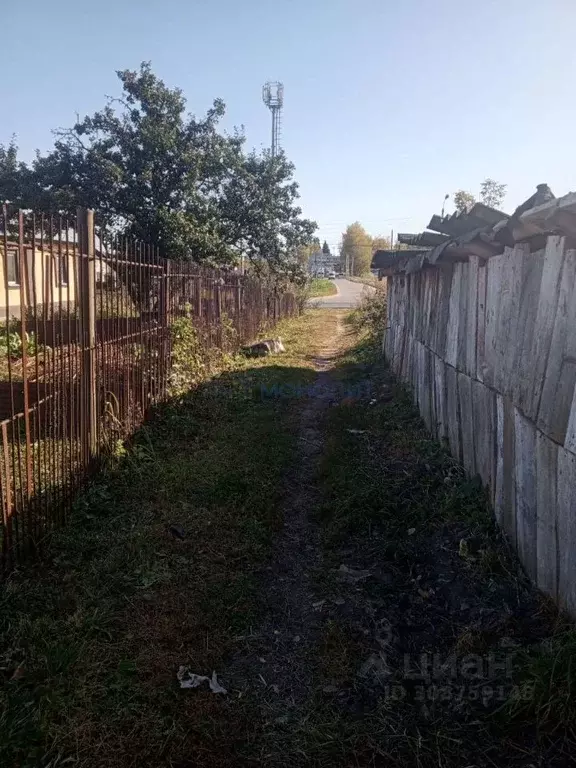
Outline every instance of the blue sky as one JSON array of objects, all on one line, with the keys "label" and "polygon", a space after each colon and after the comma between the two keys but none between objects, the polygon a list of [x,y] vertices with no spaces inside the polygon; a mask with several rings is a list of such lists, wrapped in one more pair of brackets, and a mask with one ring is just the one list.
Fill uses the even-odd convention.
[{"label": "blue sky", "polygon": [[249,148],[269,144],[269,115],[261,100],[261,86],[268,78],[284,82],[283,147],[295,165],[305,214],[319,222],[319,235],[335,247],[346,224],[359,219],[372,234],[420,230],[441,207],[444,194],[462,187],[476,193],[486,175],[509,184],[504,208],[510,210],[531,194],[537,183],[548,182],[558,196],[576,188],[576,44],[576,0],[263,0],[101,0],[97,3],[32,0],[4,5],[0,12],[4,32],[0,53],[1,143],[15,133],[24,159],[30,159],[36,147],[45,152],[52,144],[51,128],[73,124],[75,113],[88,114],[103,105],[105,96],[119,93],[115,69],[136,68],[141,60],[152,60],[153,70],[169,84],[183,88],[191,112],[203,113],[216,96],[224,99],[228,110],[224,126],[244,125]]}]

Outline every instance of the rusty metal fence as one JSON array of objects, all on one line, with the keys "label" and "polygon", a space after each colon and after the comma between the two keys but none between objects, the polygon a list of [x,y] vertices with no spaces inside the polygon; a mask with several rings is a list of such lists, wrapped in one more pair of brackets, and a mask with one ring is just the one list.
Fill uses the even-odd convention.
[{"label": "rusty metal fence", "polygon": [[233,338],[236,345],[254,338],[259,331],[298,311],[295,296],[244,276],[162,258],[158,248],[120,236],[107,239],[94,225],[93,213],[80,208],[74,220],[4,209],[0,217],[0,493],[2,509],[0,571],[6,572],[39,548],[51,528],[64,524],[75,495],[99,457],[116,440],[125,438],[144,422],[152,406],[168,398],[172,355],[172,328],[177,317],[189,317],[204,345],[220,346],[223,326],[234,329]]}]

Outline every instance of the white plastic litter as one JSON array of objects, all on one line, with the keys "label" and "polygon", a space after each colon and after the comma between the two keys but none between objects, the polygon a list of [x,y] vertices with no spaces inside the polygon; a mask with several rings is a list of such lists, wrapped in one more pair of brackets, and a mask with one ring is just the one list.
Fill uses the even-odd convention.
[{"label": "white plastic litter", "polygon": [[220,685],[218,681],[216,672],[214,670],[211,678],[203,675],[199,675],[191,672],[187,666],[180,666],[177,673],[177,677],[181,688],[186,689],[196,688],[207,682],[212,692],[217,693],[227,694],[227,689]]},{"label": "white plastic litter", "polygon": [[352,428],[348,428],[346,431],[351,434],[364,434],[368,431],[366,430],[356,429]]}]

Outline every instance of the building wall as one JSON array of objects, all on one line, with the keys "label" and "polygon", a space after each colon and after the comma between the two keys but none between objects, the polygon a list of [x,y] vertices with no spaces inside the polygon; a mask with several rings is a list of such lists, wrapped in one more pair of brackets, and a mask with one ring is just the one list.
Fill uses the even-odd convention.
[{"label": "building wall", "polygon": [[[48,252],[37,249],[34,253],[31,248],[26,248],[26,262],[24,274],[16,246],[7,248],[8,254],[16,253],[19,274],[17,282],[7,281],[7,267],[5,251],[3,245],[0,249],[0,318],[12,317],[21,318],[21,285],[24,285],[24,302],[28,308],[45,304],[57,307],[61,304],[65,307],[76,301],[76,293],[74,263],[75,256],[71,254],[59,256],[56,252],[52,255]],[[66,265],[68,278],[66,283],[60,278],[66,274]],[[65,266],[60,269],[59,258],[63,260]]]},{"label": "building wall", "polygon": [[529,576],[543,590],[576,616],[576,251],[568,249],[564,237],[549,236],[544,250],[531,253],[525,244],[483,261],[472,255],[468,261],[439,267],[429,267],[410,275],[398,274],[388,278],[389,325],[384,340],[384,350],[396,374],[411,386],[420,413],[435,437],[447,441],[454,456],[460,460],[471,475],[479,474],[490,493],[497,521],[512,541]]}]

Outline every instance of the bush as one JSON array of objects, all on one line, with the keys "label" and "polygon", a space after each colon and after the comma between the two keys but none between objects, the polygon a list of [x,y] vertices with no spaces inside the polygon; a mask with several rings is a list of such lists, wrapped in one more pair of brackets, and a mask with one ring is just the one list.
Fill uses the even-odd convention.
[{"label": "bush", "polygon": [[386,294],[383,287],[377,288],[375,292],[365,293],[356,309],[351,313],[350,322],[354,328],[358,331],[367,333],[370,337],[380,340],[382,337],[387,324],[387,303]]},{"label": "bush", "polygon": [[[14,319],[0,327],[0,355],[8,354],[11,359],[21,359],[24,348],[22,337],[18,330],[20,325],[18,320]],[[31,333],[25,333],[24,338],[26,346],[25,348],[28,355],[34,356],[40,349],[35,335],[32,331]]]},{"label": "bush", "polygon": [[171,326],[171,333],[172,349],[170,378],[169,376],[171,394],[176,395],[184,394],[187,390],[201,382],[205,378],[207,370],[207,364],[205,352],[197,331],[191,319],[187,317],[175,319]]},{"label": "bush", "polygon": [[234,359],[234,354],[238,346],[238,334],[232,319],[224,312],[221,317],[219,333],[215,334],[219,344],[214,344],[210,338],[203,338],[195,327],[192,319],[186,316],[178,318],[171,324],[171,338],[172,344],[170,382],[170,390],[172,395],[179,396],[199,384],[211,375],[229,368]]}]

